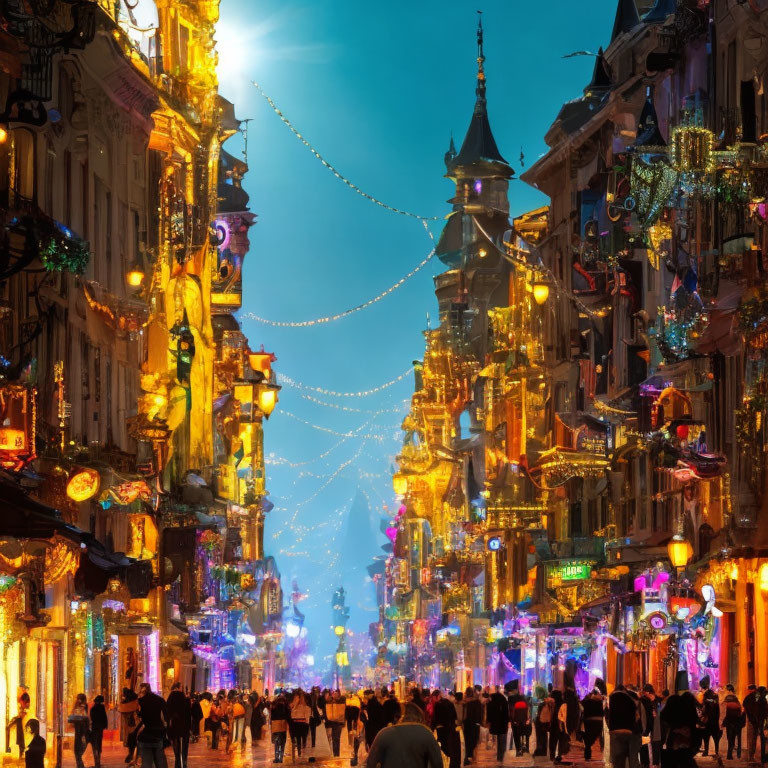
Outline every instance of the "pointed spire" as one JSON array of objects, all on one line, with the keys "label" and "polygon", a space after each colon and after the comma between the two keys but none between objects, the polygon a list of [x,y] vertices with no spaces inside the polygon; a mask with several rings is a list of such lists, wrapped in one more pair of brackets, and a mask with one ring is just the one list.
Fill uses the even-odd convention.
[{"label": "pointed spire", "polygon": [[666,146],[666,142],[663,137],[659,129],[659,122],[652,95],[650,86],[647,90],[647,97],[639,120],[637,132],[637,138],[634,144],[635,147],[661,147]]},{"label": "pointed spire", "polygon": [[505,176],[511,177],[513,173],[499,151],[492,133],[487,115],[486,82],[484,67],[485,58],[484,54],[482,16],[478,10],[477,43],[478,48],[477,57],[478,70],[477,75],[476,100],[472,118],[466,135],[459,151],[451,161],[449,168],[449,173],[458,166],[468,166],[480,163],[494,163],[506,166],[503,170]]},{"label": "pointed spire", "polygon": [[456,156],[457,153],[454,141],[453,133],[451,132],[449,148],[448,149],[444,156],[444,161],[447,168],[450,169],[453,160]]},{"label": "pointed spire", "polygon": [[591,95],[603,92],[611,87],[612,83],[607,64],[602,47],[600,47],[597,54],[592,77],[590,82],[585,89],[585,95]]},{"label": "pointed spire", "polygon": [[486,101],[486,87],[484,67],[485,58],[483,48],[483,40],[482,11],[478,11],[477,45],[478,49],[477,61],[478,67],[476,92],[477,98],[475,109],[476,114],[479,108],[485,109]]},{"label": "pointed spire", "polygon": [[628,33],[640,24],[640,19],[635,0],[618,0],[618,4],[611,39],[611,44],[623,34]]}]

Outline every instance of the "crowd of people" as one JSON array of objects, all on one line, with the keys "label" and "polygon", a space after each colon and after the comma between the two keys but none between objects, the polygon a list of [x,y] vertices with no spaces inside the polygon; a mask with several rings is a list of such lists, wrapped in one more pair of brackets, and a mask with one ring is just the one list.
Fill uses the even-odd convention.
[{"label": "crowd of people", "polygon": [[[597,680],[592,691],[581,699],[573,687],[536,689],[533,696],[524,695],[516,680],[490,689],[477,685],[462,692],[412,688],[403,702],[388,688],[342,694],[341,690],[300,689],[260,693],[236,690],[188,694],[176,682],[166,700],[142,683],[137,693],[125,687],[119,707],[121,738],[127,750],[124,763],[145,768],[166,768],[165,748],[172,747],[175,768],[187,768],[189,743],[203,740],[211,750],[246,750],[247,741],[256,744],[270,737],[276,765],[282,763],[289,743],[295,761],[300,761],[322,736],[332,757],[339,757],[345,733],[351,752],[351,767],[363,762],[370,768],[398,768],[411,765],[456,768],[477,762],[478,749],[494,750],[499,765],[510,748],[519,756],[530,754],[562,764],[583,749],[583,760],[591,761],[599,746],[600,758],[615,768],[682,768],[695,765],[696,754],[768,763],[768,690],[752,685],[741,701],[730,684],[715,690],[705,677],[696,692],[688,690],[686,673],[679,673],[675,693],[654,690],[653,686],[618,685],[609,695],[602,680]],[[101,768],[102,741],[108,722],[103,696],[96,696],[90,706],[84,694],[77,695],[69,719],[74,733],[73,746],[77,768],[84,768],[84,755],[90,744],[95,768]],[[20,742],[27,768],[42,768],[46,749],[37,719],[27,719]],[[6,726],[9,735],[21,727],[14,719]]]}]

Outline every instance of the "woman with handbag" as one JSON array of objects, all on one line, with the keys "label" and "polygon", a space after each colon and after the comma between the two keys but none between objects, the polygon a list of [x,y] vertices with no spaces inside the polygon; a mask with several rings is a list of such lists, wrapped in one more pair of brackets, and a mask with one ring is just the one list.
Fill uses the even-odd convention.
[{"label": "woman with handbag", "polygon": [[77,768],[84,768],[83,756],[87,748],[89,733],[89,715],[86,695],[81,693],[76,696],[73,708],[68,720],[74,727],[74,741],[73,745],[76,764]]},{"label": "woman with handbag", "polygon": [[290,706],[290,718],[292,726],[292,736],[299,759],[302,754],[302,749],[306,750],[307,739],[309,731],[309,723],[311,715],[311,709],[308,703],[306,694],[299,688],[294,692],[294,696]]}]

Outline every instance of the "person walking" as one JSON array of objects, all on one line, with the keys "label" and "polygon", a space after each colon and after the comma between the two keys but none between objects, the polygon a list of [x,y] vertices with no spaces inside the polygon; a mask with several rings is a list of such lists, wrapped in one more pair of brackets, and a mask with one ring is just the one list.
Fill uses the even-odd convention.
[{"label": "person walking", "polygon": [[83,756],[87,748],[90,721],[89,716],[86,694],[80,693],[76,697],[72,711],[67,721],[73,725],[74,731],[73,749],[77,768],[84,768]]},{"label": "person walking", "polygon": [[393,689],[391,692],[385,686],[382,690],[382,703],[384,724],[387,725],[395,724],[399,720],[401,708]]},{"label": "person walking", "polygon": [[124,686],[118,709],[120,716],[120,734],[122,742],[128,751],[126,756],[124,762],[128,764],[132,764],[134,760],[134,756],[136,748],[136,731],[138,727],[138,698],[135,692]]},{"label": "person walking", "polygon": [[528,751],[528,729],[530,725],[530,712],[528,703],[525,697],[521,694],[518,681],[514,679],[511,683],[508,698],[509,717],[511,724],[513,741],[517,757],[521,756]]},{"label": "person walking", "polygon": [[695,765],[693,757],[698,746],[696,732],[698,721],[697,701],[693,694],[688,690],[687,672],[679,671],[676,687],[677,692],[668,698],[660,714],[662,721],[668,728],[665,744],[665,753],[662,757],[662,764],[682,768],[688,768]]},{"label": "person walking", "polygon": [[101,757],[103,742],[103,733],[108,727],[108,721],[103,695],[97,695],[95,699],[90,711],[90,737],[92,752],[94,758],[95,768],[101,768]]},{"label": "person walking", "polygon": [[369,689],[364,692],[365,702],[365,706],[361,714],[364,726],[366,746],[369,751],[378,732],[386,725],[384,707],[377,697],[374,691]]},{"label": "person walking", "polygon": [[[413,702],[408,702],[404,705],[402,718],[397,724],[385,727],[377,735],[370,749],[367,760],[368,768],[442,768],[443,764],[440,746],[425,723],[424,714],[420,707]],[[444,698],[452,706],[451,702]]]},{"label": "person walking", "polygon": [[495,691],[491,696],[487,704],[486,717],[490,734],[496,737],[497,762],[503,763],[505,753],[507,744],[509,721],[509,710],[507,698],[500,691],[497,685]]},{"label": "person walking", "polygon": [[536,748],[534,752],[534,756],[546,756],[548,752],[549,735],[551,728],[551,722],[553,718],[554,706],[554,700],[551,696],[542,686],[538,686],[535,690],[535,697],[538,703],[534,720],[534,726],[536,734]]},{"label": "person walking", "polygon": [[592,748],[595,742],[599,740],[603,733],[605,710],[605,700],[596,681],[594,689],[582,700],[584,731],[584,757],[585,761],[592,761]]},{"label": "person walking", "polygon": [[449,699],[442,696],[440,690],[435,690],[433,694],[435,701],[433,711],[433,726],[436,731],[438,741],[442,751],[449,758],[449,768],[459,768],[461,747],[457,729],[457,713],[454,703]]},{"label": "person walking", "polygon": [[298,757],[301,758],[302,751],[306,749],[311,711],[307,696],[300,687],[295,691],[290,706],[290,719],[293,729],[291,733],[296,749]]},{"label": "person walking", "polygon": [[167,700],[168,724],[168,735],[174,754],[174,768],[187,768],[190,733],[192,726],[192,707],[188,698],[182,691],[180,682],[174,682]]},{"label": "person walking", "polygon": [[29,694],[25,689],[17,698],[18,714],[9,720],[6,727],[6,753],[11,753],[12,750],[11,745],[18,747],[19,753],[19,759],[24,757],[26,746],[25,728],[30,707],[30,698]]},{"label": "person walking", "polygon": [[464,703],[463,728],[465,747],[465,759],[464,764],[468,765],[470,761],[475,759],[475,752],[479,741],[482,718],[482,704],[475,694],[474,688],[468,687],[465,692]]},{"label": "person walking", "polygon": [[746,716],[743,708],[738,698],[735,694],[735,688],[730,684],[726,686],[726,695],[723,702],[724,715],[722,724],[725,730],[727,742],[727,759],[732,761],[735,748],[736,754],[736,759],[741,760],[742,744],[741,736],[743,727],[746,723]]},{"label": "person walking", "polygon": [[325,719],[325,699],[318,686],[314,686],[311,690],[310,695],[310,706],[311,712],[309,722],[310,743],[313,750],[316,745],[316,736],[317,728],[322,725]]},{"label": "person walking", "polygon": [[25,768],[44,768],[44,763],[47,746],[45,739],[40,736],[40,722],[35,718],[31,718],[26,722],[25,731],[32,737],[26,746],[25,753]]},{"label": "person walking", "polygon": [[720,706],[718,696],[710,687],[703,691],[702,701],[700,709],[700,717],[701,735],[703,750],[702,755],[706,757],[709,753],[709,742],[711,738],[714,745],[714,756],[719,755],[719,745],[722,734],[720,727]]},{"label": "person walking", "polygon": [[329,690],[326,695],[324,711],[325,715],[325,722],[328,740],[331,745],[333,757],[339,757],[341,736],[345,723],[345,702],[338,689],[331,693]]},{"label": "person walking", "polygon": [[164,750],[164,743],[169,716],[165,700],[160,695],[153,693],[148,683],[142,683],[139,688],[139,713],[140,725],[137,737],[137,743],[142,763],[142,768],[166,768],[166,762]]},{"label": "person walking", "polygon": [[239,746],[244,750],[245,742],[245,721],[246,709],[241,695],[236,694],[231,701],[229,709],[230,717],[230,732],[227,751],[234,750]]},{"label": "person walking", "polygon": [[768,714],[768,701],[766,697],[766,690],[764,686],[757,687],[751,683],[748,687],[749,692],[743,702],[743,707],[746,714],[747,726],[747,746],[748,758],[749,762],[755,762],[755,757],[758,737],[760,742],[760,762],[766,762],[766,740],[764,728]]},{"label": "person walking", "polygon": [[250,720],[246,721],[251,731],[251,739],[253,743],[261,740],[263,728],[266,723],[266,719],[264,714],[264,710],[267,705],[267,700],[253,691],[250,695],[250,699],[252,703]]},{"label": "person walking", "polygon": [[274,762],[279,764],[283,762],[288,730],[288,721],[290,713],[287,701],[284,695],[280,693],[275,698],[270,707],[270,721],[271,739],[274,746]]},{"label": "person walking", "polygon": [[643,768],[649,768],[650,765],[659,765],[660,755],[657,759],[653,752],[653,734],[657,724],[658,714],[658,702],[653,685],[646,684],[640,697],[642,728],[642,735],[643,739],[646,743],[641,743],[640,754],[640,761]]},{"label": "person walking", "polygon": [[608,710],[608,728],[610,735],[610,755],[611,765],[615,768],[624,768],[628,764],[630,768],[637,768],[639,753],[633,749],[634,738],[640,719],[638,703],[627,691],[623,685],[619,685],[609,697]]}]

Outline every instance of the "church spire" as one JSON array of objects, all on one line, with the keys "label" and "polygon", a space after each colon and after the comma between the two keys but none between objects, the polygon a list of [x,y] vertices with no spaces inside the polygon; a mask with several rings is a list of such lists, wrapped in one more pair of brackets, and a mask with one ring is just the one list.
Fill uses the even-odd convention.
[{"label": "church spire", "polygon": [[483,48],[483,40],[482,11],[478,11],[477,45],[478,49],[477,61],[478,67],[476,93],[477,99],[475,109],[475,114],[480,109],[484,110],[486,105],[486,85],[484,67],[485,58]]},{"label": "church spire", "polygon": [[508,178],[512,176],[513,172],[499,152],[490,127],[487,111],[485,64],[482,18],[482,12],[478,11],[477,40],[477,73],[476,100],[471,121],[466,135],[459,151],[451,160],[449,167],[449,175],[455,168],[462,167],[467,171],[470,167],[475,166],[475,170],[468,173],[471,175],[479,170],[476,166],[483,165],[488,171],[492,165],[495,173]]}]

